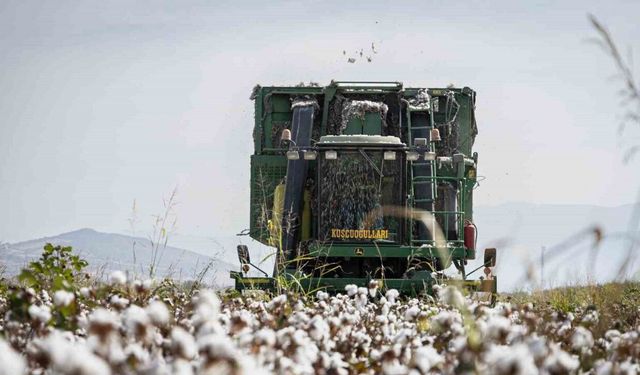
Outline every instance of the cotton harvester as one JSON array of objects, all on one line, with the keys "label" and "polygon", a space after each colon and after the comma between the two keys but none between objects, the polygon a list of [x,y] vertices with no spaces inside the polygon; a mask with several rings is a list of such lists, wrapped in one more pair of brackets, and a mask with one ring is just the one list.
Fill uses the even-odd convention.
[{"label": "cotton harvester", "polygon": [[[251,98],[255,101],[254,153],[251,158],[251,184],[250,227],[246,233],[256,240],[275,249],[275,265],[272,276],[256,277],[248,275],[251,267],[259,268],[252,263],[246,245],[237,246],[242,271],[231,273],[236,289],[275,289],[280,281],[293,280],[297,286],[310,290],[342,291],[348,283],[366,287],[373,279],[385,288],[394,288],[405,294],[430,293],[433,285],[443,280],[461,284],[470,290],[496,293],[496,278],[492,273],[496,258],[495,249],[485,249],[483,265],[485,276],[475,281],[468,280],[465,265],[476,256],[477,229],[473,222],[473,191],[476,186],[478,156],[472,149],[477,131],[475,116],[475,92],[468,87],[439,89],[405,88],[399,82],[332,82],[329,86],[264,87],[256,86]],[[453,278],[443,272],[453,264],[461,277]]]}]

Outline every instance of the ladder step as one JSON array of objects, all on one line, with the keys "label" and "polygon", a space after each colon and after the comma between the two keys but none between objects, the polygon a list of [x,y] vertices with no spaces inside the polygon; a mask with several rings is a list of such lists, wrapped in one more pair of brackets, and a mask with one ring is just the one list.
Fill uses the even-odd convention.
[{"label": "ladder step", "polygon": [[433,184],[432,183],[432,181],[416,181],[414,178],[413,185]]},{"label": "ladder step", "polygon": [[412,125],[411,130],[416,130],[429,129],[433,128],[430,126],[413,126]]},{"label": "ladder step", "polygon": [[429,199],[423,198],[425,199],[420,198],[422,199],[413,199],[414,203],[430,203],[434,202],[434,199]]}]

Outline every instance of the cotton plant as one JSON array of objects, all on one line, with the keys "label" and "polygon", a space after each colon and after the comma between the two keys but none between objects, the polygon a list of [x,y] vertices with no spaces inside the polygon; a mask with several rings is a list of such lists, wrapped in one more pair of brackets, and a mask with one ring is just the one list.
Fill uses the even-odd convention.
[{"label": "cotton plant", "polygon": [[[600,374],[637,373],[640,354],[640,330],[612,330],[596,335],[594,330],[600,318],[597,311],[590,308],[569,313],[536,309],[532,304],[517,306],[501,302],[492,307],[471,299],[454,286],[437,286],[435,298],[408,298],[375,282],[364,286],[350,285],[333,293],[321,290],[312,295],[280,294],[268,298],[257,294],[233,297],[204,289],[186,294],[169,281],[140,280],[115,271],[104,284],[53,290],[21,289],[19,308],[7,311],[0,319],[3,335],[0,341],[0,374],[52,373],[61,374],[259,374],[266,373],[315,374],[437,374],[441,373],[546,374],[596,373]],[[7,299],[1,299],[0,305],[8,305]]]}]

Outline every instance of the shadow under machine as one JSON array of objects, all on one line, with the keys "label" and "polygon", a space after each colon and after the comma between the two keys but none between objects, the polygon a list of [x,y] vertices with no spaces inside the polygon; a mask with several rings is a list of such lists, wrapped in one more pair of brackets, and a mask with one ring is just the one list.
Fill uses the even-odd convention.
[{"label": "shadow under machine", "polygon": [[[252,95],[255,102],[254,153],[251,157],[251,182],[250,227],[246,233],[256,240],[275,249],[275,266],[272,274],[261,277],[247,276],[252,264],[246,245],[237,246],[242,271],[231,273],[236,289],[273,289],[289,280],[307,290],[324,289],[338,292],[350,283],[365,287],[374,279],[385,288],[394,288],[405,294],[431,293],[433,284],[446,278],[444,270],[453,265],[463,277],[447,282],[457,282],[472,290],[496,293],[496,279],[492,272],[496,257],[495,249],[485,249],[483,264],[468,274],[465,267],[468,261],[476,257],[477,228],[473,222],[473,191],[476,186],[478,155],[472,149],[477,131],[475,116],[475,92],[469,88],[406,88],[399,82],[334,82],[327,86],[265,87],[256,86]],[[466,277],[480,268],[484,269],[485,276],[473,281]]]}]

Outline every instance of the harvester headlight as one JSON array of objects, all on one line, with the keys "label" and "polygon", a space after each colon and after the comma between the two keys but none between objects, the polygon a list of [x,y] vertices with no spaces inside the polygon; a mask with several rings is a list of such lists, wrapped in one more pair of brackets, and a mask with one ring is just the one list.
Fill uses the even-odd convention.
[{"label": "harvester headlight", "polygon": [[325,159],[328,160],[336,160],[338,156],[338,155],[337,151],[333,150],[329,150],[325,152]]},{"label": "harvester headlight", "polygon": [[384,155],[384,160],[396,160],[396,152],[394,151],[385,151],[383,157]]},{"label": "harvester headlight", "polygon": [[309,150],[305,150],[307,151],[303,151],[303,159],[306,160],[316,160],[317,156],[317,152],[315,151]]},{"label": "harvester headlight", "polygon": [[426,161],[432,161],[436,160],[436,153],[434,152],[426,152],[424,156]]},{"label": "harvester headlight", "polygon": [[406,156],[408,161],[416,161],[419,159],[420,155],[417,151],[407,151]]},{"label": "harvester headlight", "polygon": [[415,138],[414,141],[414,145],[417,146],[426,146],[427,144],[427,139],[425,138]]},{"label": "harvester headlight", "polygon": [[295,150],[291,150],[286,152],[286,156],[288,160],[299,160],[300,158],[299,152]]}]

